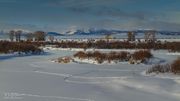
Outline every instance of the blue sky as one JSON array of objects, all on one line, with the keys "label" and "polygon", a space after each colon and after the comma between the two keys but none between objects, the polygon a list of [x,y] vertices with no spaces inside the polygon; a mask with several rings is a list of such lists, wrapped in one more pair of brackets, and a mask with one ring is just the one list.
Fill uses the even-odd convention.
[{"label": "blue sky", "polygon": [[23,29],[33,31],[37,30],[52,31],[63,32],[68,30],[79,29],[84,29],[93,28],[102,29],[100,28],[109,29],[131,30],[140,29],[148,29],[165,30],[180,31],[180,0],[0,0],[0,29],[6,29],[4,30],[13,29]]}]

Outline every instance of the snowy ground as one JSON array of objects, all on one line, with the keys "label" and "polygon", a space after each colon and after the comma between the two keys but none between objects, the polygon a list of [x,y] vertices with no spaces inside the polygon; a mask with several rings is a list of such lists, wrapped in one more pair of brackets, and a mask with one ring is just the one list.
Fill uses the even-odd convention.
[{"label": "snowy ground", "polygon": [[[23,56],[19,57],[11,55],[0,55],[0,101],[180,101],[180,77],[176,76],[169,76],[165,77],[162,75],[159,76],[155,75],[144,75],[143,73],[150,65],[139,64],[139,65],[122,64],[106,65],[82,64],[71,63],[69,64],[62,64],[54,63],[49,60],[63,56],[75,54],[75,51],[63,50],[46,50],[48,53],[45,55],[37,56]],[[169,54],[165,51],[155,51],[153,53],[155,57],[161,59],[163,63],[172,61],[179,56],[174,54]]]}]

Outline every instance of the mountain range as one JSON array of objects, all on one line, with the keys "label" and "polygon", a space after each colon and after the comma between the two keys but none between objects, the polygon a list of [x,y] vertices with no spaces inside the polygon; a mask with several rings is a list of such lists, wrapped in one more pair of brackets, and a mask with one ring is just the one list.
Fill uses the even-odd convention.
[{"label": "mountain range", "polygon": [[[62,34],[62,33],[54,32],[50,32],[46,33],[49,35],[60,36],[65,36],[80,35],[103,35],[116,34],[120,34],[127,33],[130,31],[116,30],[108,30],[104,29],[96,30],[89,29],[88,31],[80,30],[78,30],[68,31]],[[156,31],[156,34],[165,35],[180,35],[180,32],[170,31]],[[150,30],[135,30],[131,32],[135,32],[137,34],[142,34],[147,32],[148,31],[152,31]]]},{"label": "mountain range", "polygon": [[[115,30],[99,29],[100,30],[91,29],[84,31],[86,30],[82,30],[76,29],[78,30],[72,30],[71,32],[71,30],[64,32],[66,33],[51,32],[47,32],[47,35],[60,36],[67,36],[82,35],[89,35],[87,36],[94,35],[96,36],[101,35],[107,35],[111,34],[112,35],[121,34],[125,34],[129,32],[130,31],[120,30]],[[161,35],[176,35],[180,36],[180,32],[174,31],[156,31],[156,34]],[[135,32],[136,35],[142,34],[148,31],[153,31],[151,30],[134,30],[131,32]],[[7,34],[7,32],[5,32],[1,31],[0,34],[0,35]],[[23,35],[24,35],[29,32],[26,31],[23,31]]]}]

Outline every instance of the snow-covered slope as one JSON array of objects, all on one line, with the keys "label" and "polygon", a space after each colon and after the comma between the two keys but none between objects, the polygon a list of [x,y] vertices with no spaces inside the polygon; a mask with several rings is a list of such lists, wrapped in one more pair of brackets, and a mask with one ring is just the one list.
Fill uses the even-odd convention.
[{"label": "snow-covered slope", "polygon": [[[124,64],[106,65],[80,64],[70,63],[72,64],[60,64],[51,62],[50,60],[57,57],[70,55],[74,54],[74,51],[62,50],[46,50],[48,54],[40,56],[30,56],[18,57],[8,56],[11,58],[6,58],[6,55],[0,55],[0,57],[5,57],[0,59],[0,101],[63,101],[180,101],[180,84],[177,79],[162,78],[150,76],[145,76],[141,73],[146,70],[150,65],[145,65],[141,64],[137,65]],[[154,53],[156,57],[160,58],[165,59],[166,62],[170,62],[178,57],[177,56],[168,54],[168,56],[166,51],[156,51],[152,53]]]}]

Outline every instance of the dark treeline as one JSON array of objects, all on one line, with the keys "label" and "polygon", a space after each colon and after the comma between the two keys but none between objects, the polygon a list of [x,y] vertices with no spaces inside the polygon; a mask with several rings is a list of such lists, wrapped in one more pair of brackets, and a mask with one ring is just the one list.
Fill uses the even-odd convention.
[{"label": "dark treeline", "polygon": [[[136,63],[138,62],[136,61],[140,61],[141,63],[145,61],[147,59],[151,58],[152,56],[151,52],[147,50],[140,50],[133,53],[130,53],[125,51],[117,52],[103,53],[98,51],[92,52],[85,52],[81,51],[74,54],[74,57],[76,57],[80,59],[95,59],[95,60],[99,62],[97,63],[103,63],[105,61],[111,62],[112,61],[131,61],[133,60],[135,64]],[[132,62],[130,63],[134,64]]]},{"label": "dark treeline", "polygon": [[[81,48],[85,49],[85,50],[89,48],[102,49],[152,49],[156,50],[163,49],[168,50],[172,52],[180,52],[180,42],[148,42],[137,42],[119,41],[112,41],[108,42],[103,40],[95,41],[80,42],[76,41],[63,41],[57,42],[39,41],[31,41],[27,40],[29,41],[12,42],[4,41],[0,41],[1,47],[0,45],[1,50],[6,50],[12,47],[9,45],[17,43],[24,44],[31,44],[36,47],[50,45],[55,45],[57,49],[58,48]],[[4,46],[9,47],[4,49],[3,48]],[[2,44],[4,45],[2,48]]]},{"label": "dark treeline", "polygon": [[22,52],[26,54],[30,53],[33,54],[39,54],[43,51],[36,45],[33,44],[35,43],[27,42],[12,42],[4,41],[0,41],[0,53],[10,53],[17,52],[21,53]]},{"label": "dark treeline", "polygon": [[85,42],[69,41],[64,41],[52,43],[58,46],[56,47],[67,48],[82,48],[86,49],[89,48],[106,49],[152,49],[156,50],[161,49],[166,49],[173,52],[179,51],[180,53],[180,42],[159,42],[161,41],[155,42],[136,42],[120,41],[115,41],[109,42],[102,40],[98,40],[100,41],[92,42],[91,41]]},{"label": "dark treeline", "polygon": [[[46,35],[47,34],[43,31],[37,31],[33,33],[26,33],[25,36],[27,41],[45,41]],[[9,31],[8,35],[9,33],[9,38],[11,42],[16,41],[16,42],[20,42],[21,41],[22,33],[23,33],[22,30],[16,30],[18,31],[12,30],[10,31]],[[51,39],[52,41],[52,38]]]}]

